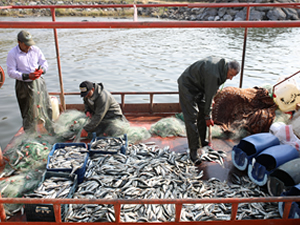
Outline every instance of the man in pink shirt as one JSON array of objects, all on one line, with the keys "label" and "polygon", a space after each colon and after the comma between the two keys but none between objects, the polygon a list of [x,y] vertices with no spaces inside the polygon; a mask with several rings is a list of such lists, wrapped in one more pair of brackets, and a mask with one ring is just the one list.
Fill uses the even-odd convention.
[{"label": "man in pink shirt", "polygon": [[42,52],[35,44],[30,33],[23,30],[18,33],[18,45],[10,50],[7,57],[7,72],[10,78],[16,79],[15,88],[20,110],[23,120],[23,128],[25,132],[29,131],[34,132],[36,123],[44,122],[45,127],[49,133],[53,134],[52,121],[52,109],[49,96],[47,91],[45,82],[42,76],[40,75],[45,74],[48,68],[48,64]]}]

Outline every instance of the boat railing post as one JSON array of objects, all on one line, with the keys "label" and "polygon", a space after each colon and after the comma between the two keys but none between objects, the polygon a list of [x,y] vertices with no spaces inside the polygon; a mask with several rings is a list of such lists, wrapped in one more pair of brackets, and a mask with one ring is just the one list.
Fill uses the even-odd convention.
[{"label": "boat railing post", "polygon": [[[246,47],[247,39],[247,33],[248,29],[246,26],[245,30],[244,35],[243,53],[242,58],[241,73],[240,78],[240,83],[239,88],[242,88],[243,78],[244,67]],[[247,6],[247,9],[246,20],[249,21],[250,15],[250,6]]]},{"label": "boat railing post", "polygon": [[133,7],[134,5],[134,22],[136,22],[138,20],[137,9],[136,5],[134,3]]},{"label": "boat railing post", "polygon": [[115,223],[120,223],[120,218],[121,208],[121,204],[119,203],[114,203],[115,217]]},{"label": "boat railing post", "polygon": [[231,216],[231,220],[236,220],[238,205],[240,203],[232,203]]},{"label": "boat railing post", "polygon": [[[61,89],[60,98],[62,109],[64,112],[66,109],[66,107],[64,95],[64,90],[62,77],[61,68],[60,58],[58,42],[57,33],[57,29],[55,28],[52,30],[54,31],[54,35],[56,50],[57,59],[57,63],[59,75],[60,89]],[[55,8],[51,8],[52,20],[54,23],[55,21]]]},{"label": "boat railing post", "polygon": [[284,209],[282,219],[288,219],[289,213],[291,208],[292,202],[293,201],[286,201],[284,204]]},{"label": "boat railing post", "polygon": [[121,93],[121,107],[124,112],[125,106],[125,94],[123,93]]},{"label": "boat railing post", "polygon": [[61,215],[61,204],[59,203],[57,204],[53,204],[54,213],[56,222],[60,222],[58,223],[62,222]]},{"label": "boat railing post", "polygon": [[153,95],[155,94],[151,93],[150,94],[150,114],[154,113],[153,112]]},{"label": "boat railing post", "polygon": [[176,203],[175,206],[175,223],[179,223],[180,222],[181,214],[182,207],[182,203]]}]

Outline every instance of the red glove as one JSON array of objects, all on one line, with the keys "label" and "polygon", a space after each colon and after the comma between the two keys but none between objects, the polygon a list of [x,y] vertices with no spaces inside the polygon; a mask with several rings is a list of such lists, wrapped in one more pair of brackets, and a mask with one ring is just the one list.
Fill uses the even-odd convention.
[{"label": "red glove", "polygon": [[40,77],[42,75],[44,71],[41,69],[35,69],[35,73],[39,74]]},{"label": "red glove", "polygon": [[29,74],[29,79],[34,80],[38,79],[41,75],[42,74],[38,74],[40,73],[36,71],[34,72]]},{"label": "red glove", "polygon": [[87,137],[88,136],[88,132],[84,129],[82,129],[81,136],[82,137]]},{"label": "red glove", "polygon": [[91,118],[92,116],[92,114],[88,111],[87,110],[86,115],[87,117]]},{"label": "red glove", "polygon": [[208,119],[207,121],[206,119],[206,125],[207,127],[212,126],[214,126],[214,123],[212,119]]}]

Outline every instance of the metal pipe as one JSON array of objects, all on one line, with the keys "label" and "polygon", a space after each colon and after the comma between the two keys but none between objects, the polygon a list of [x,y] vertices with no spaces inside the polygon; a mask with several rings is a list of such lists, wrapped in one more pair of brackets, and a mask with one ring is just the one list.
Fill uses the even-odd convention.
[{"label": "metal pipe", "polygon": [[[244,33],[244,39],[243,48],[242,63],[241,68],[240,83],[239,88],[242,88],[243,76],[244,71],[245,57],[246,48],[247,38],[247,33],[248,29],[246,26]],[[250,15],[250,7],[247,7],[247,9],[246,20],[249,21]]]},{"label": "metal pipe", "polygon": [[300,3],[189,3],[191,4],[185,3],[173,3],[169,4],[168,3],[164,4],[108,4],[88,5],[20,5],[4,6],[0,6],[0,9],[30,9],[55,8],[132,8],[136,5],[136,7],[151,8],[151,7],[155,8],[160,7],[177,7],[200,8],[210,8],[233,7],[279,7],[294,8],[298,8],[300,7]]},{"label": "metal pipe", "polygon": [[5,28],[9,29],[14,28],[24,28],[43,29],[47,28],[51,29],[55,28],[68,29],[86,29],[105,28],[109,29],[114,28],[121,28],[125,29],[132,28],[182,28],[248,28],[272,28],[295,27],[300,27],[300,21],[163,21],[133,22],[69,22],[41,22],[15,21],[0,21],[0,28]]},{"label": "metal pipe", "polygon": [[[62,75],[61,70],[60,56],[59,51],[59,47],[58,43],[57,32],[56,28],[53,29],[54,33],[54,36],[56,49],[57,59],[57,64],[59,75],[60,88],[61,92],[60,95],[60,99],[63,112],[64,111],[66,110],[66,107],[64,95],[64,91]],[[52,19],[54,23],[55,21],[55,8],[51,8]]]},{"label": "metal pipe", "polygon": [[277,97],[273,95],[275,94],[274,93],[275,87],[289,79],[294,76],[298,74],[299,72],[300,74],[300,70],[290,76],[285,78],[285,79],[277,83],[273,86],[272,93],[273,97]]},{"label": "metal pipe", "polygon": [[[160,95],[158,94],[164,95],[168,94],[172,94],[174,95],[179,93],[177,92],[111,92],[111,94],[116,95],[121,95],[123,100],[122,99],[122,103],[124,101],[124,97],[122,96],[127,95],[147,95],[151,94]],[[80,95],[80,92],[65,92],[64,95]],[[50,95],[58,95],[61,93],[59,92],[49,92]]]}]

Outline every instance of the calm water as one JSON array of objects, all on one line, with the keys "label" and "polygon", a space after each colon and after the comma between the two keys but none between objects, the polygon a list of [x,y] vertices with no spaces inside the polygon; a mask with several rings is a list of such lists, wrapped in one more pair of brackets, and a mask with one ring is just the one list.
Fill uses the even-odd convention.
[{"label": "calm water", "polygon": [[[62,70],[65,92],[79,91],[78,86],[84,79],[96,82],[102,82],[109,91],[177,91],[177,78],[185,68],[198,59],[211,55],[223,57],[230,59],[235,59],[241,62],[242,57],[244,33],[244,29],[214,29],[201,28],[197,29],[83,29],[79,30],[69,29],[59,29],[58,33]],[[281,75],[289,76],[300,70],[300,28],[288,28],[266,29],[261,28],[257,29],[248,29],[248,34],[243,86],[245,88],[267,84],[274,84]],[[12,137],[21,126],[22,122],[14,90],[15,81],[6,75],[5,83],[0,90],[0,145],[3,150]],[[42,49],[49,63],[49,69],[45,76],[48,92],[60,91],[53,32],[51,29],[29,29],[36,43]],[[6,74],[6,59],[8,51],[17,44],[16,36],[21,29],[0,29],[0,64]],[[73,18],[57,18],[57,21],[111,21],[115,19],[71,17]],[[8,18],[4,17],[0,20],[27,21],[51,21],[51,18]],[[132,102],[144,102],[148,100],[144,95],[127,99]],[[81,97],[66,97],[67,103],[82,103]],[[225,83],[225,86],[239,86],[239,77]],[[174,97],[167,96],[154,100],[162,102],[177,101]],[[299,74],[297,80],[299,85]],[[153,19],[143,19],[148,21]]]}]

